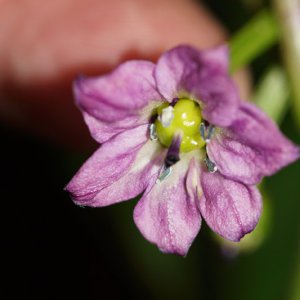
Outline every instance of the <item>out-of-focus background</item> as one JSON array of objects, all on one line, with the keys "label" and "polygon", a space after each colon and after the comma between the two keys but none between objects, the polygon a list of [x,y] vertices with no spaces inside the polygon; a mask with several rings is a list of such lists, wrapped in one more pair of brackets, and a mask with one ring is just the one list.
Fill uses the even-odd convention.
[{"label": "out-of-focus background", "polygon": [[[0,131],[1,149],[0,153],[1,235],[1,270],[2,276],[0,294],[2,299],[11,299],[17,295],[34,299],[56,299],[62,297],[86,299],[189,299],[300,300],[300,161],[296,162],[270,178],[266,178],[261,186],[264,197],[264,213],[258,228],[239,247],[226,243],[212,233],[205,224],[185,258],[160,253],[156,247],[145,241],[133,223],[132,212],[137,199],[106,208],[83,208],[75,206],[63,189],[72,176],[93,151],[95,145],[89,137],[80,115],[71,102],[71,80],[75,74],[84,72],[95,74],[100,70],[108,69],[118,61],[113,59],[98,67],[96,58],[93,66],[82,63],[75,64],[65,72],[58,72],[57,61],[62,65],[69,59],[54,52],[48,74],[44,69],[42,51],[35,50],[59,34],[59,30],[69,32],[67,28],[74,26],[77,30],[61,41],[60,48],[79,47],[81,52],[96,47],[102,54],[101,43],[90,44],[76,43],[76,39],[84,34],[84,27],[93,32],[98,16],[103,17],[104,11],[95,11],[89,22],[75,9],[82,23],[78,27],[60,17],[60,11],[53,13],[55,1],[43,1],[43,15],[49,6],[49,14],[58,15],[53,20],[53,32],[46,31],[46,36],[35,48],[30,41],[22,43],[23,35],[18,38],[19,32],[23,32],[31,18],[39,18],[29,13],[32,0],[7,1],[0,1],[0,11],[7,13],[0,20],[0,40],[7,42],[0,44],[0,59],[8,50],[12,52],[11,61],[0,60]],[[219,31],[214,40],[206,43],[212,45],[235,34],[261,11],[267,9],[272,13],[282,34],[281,39],[253,60],[249,67],[252,75],[253,90],[249,96],[269,112],[280,125],[284,133],[296,143],[300,145],[300,106],[290,61],[291,56],[295,55],[294,64],[297,68],[297,56],[289,42],[298,39],[285,26],[293,16],[284,13],[279,1],[245,0],[208,0],[202,2],[227,30],[228,35],[213,23],[214,30]],[[150,18],[152,26],[145,30],[145,39],[150,39],[149,28],[167,27],[166,31],[172,30],[172,26],[163,22],[164,17],[169,18],[177,1],[164,1],[163,11],[153,11]],[[113,26],[130,26],[120,21],[124,8],[132,6],[132,1],[114,1],[114,20],[105,23],[104,31],[108,34]],[[202,22],[209,22],[203,15],[190,13],[201,3],[194,3],[193,9],[182,10],[182,18],[190,21],[196,31]],[[152,52],[140,46],[138,55],[134,48],[128,50],[120,60],[138,56],[156,58],[159,53],[160,46],[155,46]],[[187,28],[182,32],[178,32],[177,43],[186,42],[193,43],[193,37]],[[14,26],[14,41],[10,47],[4,33]],[[295,23],[300,22],[300,2],[286,0],[295,4]],[[109,54],[109,39],[118,39],[113,33],[107,36],[103,46]],[[33,76],[28,70],[27,63],[35,62]],[[56,80],[48,79],[57,72],[61,75]],[[31,37],[32,30],[25,30],[27,36]],[[151,1],[140,1],[148,4],[151,11]],[[65,1],[68,8],[72,1]],[[203,41],[194,41],[199,46]],[[12,74],[13,80],[5,74]],[[9,101],[13,103],[12,108],[8,105]],[[185,13],[192,15],[186,19]],[[21,119],[26,114],[27,121]],[[32,102],[37,109],[32,109]],[[83,0],[79,6],[84,7]]]}]

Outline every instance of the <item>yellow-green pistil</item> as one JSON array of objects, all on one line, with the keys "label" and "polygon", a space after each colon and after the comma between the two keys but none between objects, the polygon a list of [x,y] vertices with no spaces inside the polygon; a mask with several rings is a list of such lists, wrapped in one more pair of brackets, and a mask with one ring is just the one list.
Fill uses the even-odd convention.
[{"label": "yellow-green pistil", "polygon": [[155,122],[156,129],[156,133],[160,143],[166,147],[169,147],[171,144],[173,136],[177,133],[182,133],[182,139],[180,149],[181,152],[188,152],[193,150],[202,148],[205,144],[205,142],[202,138],[199,131],[200,126],[202,119],[201,114],[201,110],[198,104],[194,101],[186,98],[181,98],[174,106],[173,113],[173,117],[170,123],[164,126],[160,120],[165,109],[169,108],[169,103],[165,103],[160,106],[157,110],[158,117]]}]

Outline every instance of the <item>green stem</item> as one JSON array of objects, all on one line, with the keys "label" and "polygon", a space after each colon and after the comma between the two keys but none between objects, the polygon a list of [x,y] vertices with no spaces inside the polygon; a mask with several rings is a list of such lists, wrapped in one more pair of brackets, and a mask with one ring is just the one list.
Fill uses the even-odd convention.
[{"label": "green stem", "polygon": [[300,38],[299,34],[300,20],[300,0],[273,0],[275,9],[277,13],[279,25],[281,26],[282,30],[282,36],[283,56],[288,74],[291,84],[293,96],[292,98],[293,102],[293,109],[292,111],[295,117],[295,119],[300,129],[300,79],[299,75],[300,67]]}]

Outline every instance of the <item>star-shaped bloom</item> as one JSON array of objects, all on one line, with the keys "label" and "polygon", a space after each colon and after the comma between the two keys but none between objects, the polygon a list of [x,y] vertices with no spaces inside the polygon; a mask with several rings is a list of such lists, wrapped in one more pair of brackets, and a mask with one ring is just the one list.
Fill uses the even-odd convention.
[{"label": "star-shaped bloom", "polygon": [[201,51],[189,46],[178,46],[163,54],[156,65],[148,61],[136,60],[123,63],[108,75],[90,78],[82,77],[77,79],[74,84],[74,91],[77,103],[94,139],[102,145],[85,163],[66,187],[77,205],[100,207],[110,205],[142,195],[134,210],[134,221],[145,238],[158,246],[161,251],[185,255],[200,229],[202,217],[210,228],[228,240],[237,241],[254,229],[259,219],[262,207],[261,196],[255,185],[260,182],[263,176],[270,175],[299,158],[300,153],[299,148],[282,135],[275,123],[254,105],[240,100],[236,87],[228,74],[228,48],[224,46],[209,50]]}]

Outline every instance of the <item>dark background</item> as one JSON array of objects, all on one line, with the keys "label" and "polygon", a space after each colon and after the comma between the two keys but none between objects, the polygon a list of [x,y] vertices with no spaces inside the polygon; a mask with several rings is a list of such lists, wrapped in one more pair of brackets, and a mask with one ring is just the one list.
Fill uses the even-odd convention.
[{"label": "dark background", "polygon": [[[0,124],[1,153],[0,157],[1,227],[1,274],[1,299],[28,296],[32,299],[54,299],[62,297],[86,299],[121,299],[125,298],[160,299],[275,299],[289,299],[298,281],[297,265],[300,260],[300,183],[300,162],[293,164],[272,177],[265,180],[264,185],[268,201],[269,229],[261,245],[254,252],[243,252],[236,257],[225,255],[220,243],[204,225],[186,258],[162,254],[155,247],[144,240],[133,224],[132,211],[136,200],[101,209],[81,208],[74,205],[67,194],[62,189],[90,153],[72,153],[29,135]],[[256,11],[245,7],[238,1],[209,1],[210,6],[232,32],[241,26]],[[258,80],[260,75],[270,61],[279,60],[278,48],[273,48],[252,64],[254,81]],[[300,138],[290,113],[285,118],[281,128],[294,141],[300,145]]]}]

